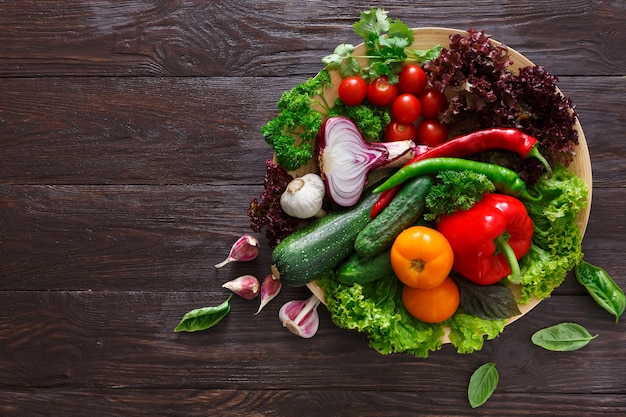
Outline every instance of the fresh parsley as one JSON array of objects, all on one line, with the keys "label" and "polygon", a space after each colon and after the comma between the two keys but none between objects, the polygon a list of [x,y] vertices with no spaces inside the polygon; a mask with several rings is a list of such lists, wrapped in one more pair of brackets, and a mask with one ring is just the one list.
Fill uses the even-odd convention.
[{"label": "fresh parsley", "polygon": [[315,76],[296,86],[289,91],[283,93],[277,104],[279,112],[277,116],[266,123],[261,129],[265,141],[274,149],[278,163],[287,170],[294,170],[305,164],[312,158],[314,149],[314,141],[326,115],[330,110],[330,106],[324,98],[324,90],[333,86],[330,75],[327,70],[322,70]]},{"label": "fresh parsley", "polygon": [[353,25],[354,32],[364,39],[365,55],[355,55],[355,46],[351,44],[341,44],[336,47],[332,54],[325,56],[321,61],[327,65],[327,70],[338,70],[342,77],[358,75],[370,80],[383,76],[387,76],[390,83],[394,84],[398,82],[398,75],[405,63],[410,61],[420,63],[436,58],[442,49],[439,45],[427,50],[411,50],[407,48],[414,42],[414,32],[402,21],[389,19],[387,12],[381,9],[372,8],[360,14],[360,20]]}]

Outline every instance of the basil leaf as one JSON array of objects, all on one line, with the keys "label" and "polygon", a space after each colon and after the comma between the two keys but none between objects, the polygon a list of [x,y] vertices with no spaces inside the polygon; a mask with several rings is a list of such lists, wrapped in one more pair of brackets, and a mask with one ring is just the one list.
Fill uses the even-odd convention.
[{"label": "basil leaf", "polygon": [[585,328],[578,324],[574,323],[563,322],[559,324],[539,330],[532,335],[531,340],[534,344],[547,350],[556,351],[570,351],[577,350],[587,345],[590,341],[599,335],[592,336]]},{"label": "basil leaf", "polygon": [[475,370],[470,379],[468,389],[468,399],[472,408],[476,408],[484,404],[488,400],[495,390],[499,381],[499,375],[495,365],[495,363],[485,363]]},{"label": "basil leaf", "polygon": [[585,287],[596,303],[608,312],[615,316],[615,322],[618,322],[626,307],[626,297],[622,289],[618,286],[604,269],[595,266],[582,260],[575,268],[575,276],[579,283]]},{"label": "basil leaf", "polygon": [[495,320],[506,319],[521,314],[511,290],[506,285],[495,284],[486,286],[474,284],[468,280],[455,274],[453,277],[459,288],[460,294],[460,305],[469,314],[488,320]]},{"label": "basil leaf", "polygon": [[226,301],[215,307],[205,307],[192,310],[186,313],[179,324],[174,330],[176,332],[180,332],[184,331],[189,332],[201,331],[212,327],[221,321],[230,311],[230,300],[232,297],[232,293]]}]

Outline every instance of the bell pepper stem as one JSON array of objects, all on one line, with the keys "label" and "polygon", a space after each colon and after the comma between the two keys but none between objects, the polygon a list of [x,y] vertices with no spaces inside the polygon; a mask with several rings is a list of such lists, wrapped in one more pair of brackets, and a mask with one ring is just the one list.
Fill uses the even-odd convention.
[{"label": "bell pepper stem", "polygon": [[511,269],[511,273],[509,279],[514,283],[520,283],[521,276],[521,272],[518,260],[513,250],[509,244],[508,241],[503,234],[495,239],[495,243],[498,250],[503,254],[509,265]]}]

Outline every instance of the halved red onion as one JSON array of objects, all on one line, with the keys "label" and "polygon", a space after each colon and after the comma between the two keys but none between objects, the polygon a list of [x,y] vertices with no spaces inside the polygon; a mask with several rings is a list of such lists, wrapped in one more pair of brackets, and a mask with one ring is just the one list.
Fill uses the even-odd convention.
[{"label": "halved red onion", "polygon": [[367,177],[370,172],[375,169],[401,166],[413,157],[417,148],[414,142],[409,140],[392,142],[369,142],[364,139],[357,126],[348,118],[339,116],[327,119],[322,126],[317,142],[318,162],[320,173],[326,184],[327,193],[330,199],[342,207],[350,207],[358,202],[367,183]]}]

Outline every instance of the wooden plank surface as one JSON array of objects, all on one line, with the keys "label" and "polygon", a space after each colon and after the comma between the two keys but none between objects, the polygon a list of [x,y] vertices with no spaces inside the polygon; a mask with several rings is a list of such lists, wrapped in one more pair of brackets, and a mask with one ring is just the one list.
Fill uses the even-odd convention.
[{"label": "wooden plank surface", "polygon": [[[336,328],[322,307],[320,331],[312,340],[299,339],[283,329],[276,315],[285,301],[308,296],[307,288],[287,288],[257,317],[258,301],[234,299],[231,314],[213,330],[183,335],[171,331],[187,310],[223,301],[228,294],[220,284],[239,275],[252,274],[262,278],[269,272],[269,249],[264,243],[258,260],[215,269],[237,237],[248,231],[247,206],[263,189],[264,161],[272,155],[259,130],[274,113],[279,95],[321,69],[320,59],[341,42],[359,42],[350,25],[373,4],[365,2],[203,1],[0,1],[0,416],[198,416],[407,416],[420,415],[473,416],[584,416],[626,415],[626,339],[623,321],[617,324],[589,298],[571,274],[554,294],[477,353],[459,356],[449,344],[425,360],[402,355],[380,355],[369,348],[363,336]],[[603,267],[626,289],[626,214],[625,138],[626,6],[622,1],[456,2],[397,1],[375,3],[412,27],[433,26],[483,29],[558,76],[560,89],[574,101],[589,145],[593,171],[593,205],[583,245],[586,260]],[[583,350],[567,353],[546,352],[529,342],[533,331],[563,321],[577,321],[599,337]],[[473,411],[467,402],[467,382],[474,369],[488,361],[496,362],[501,377],[497,392],[483,407]]]}]

